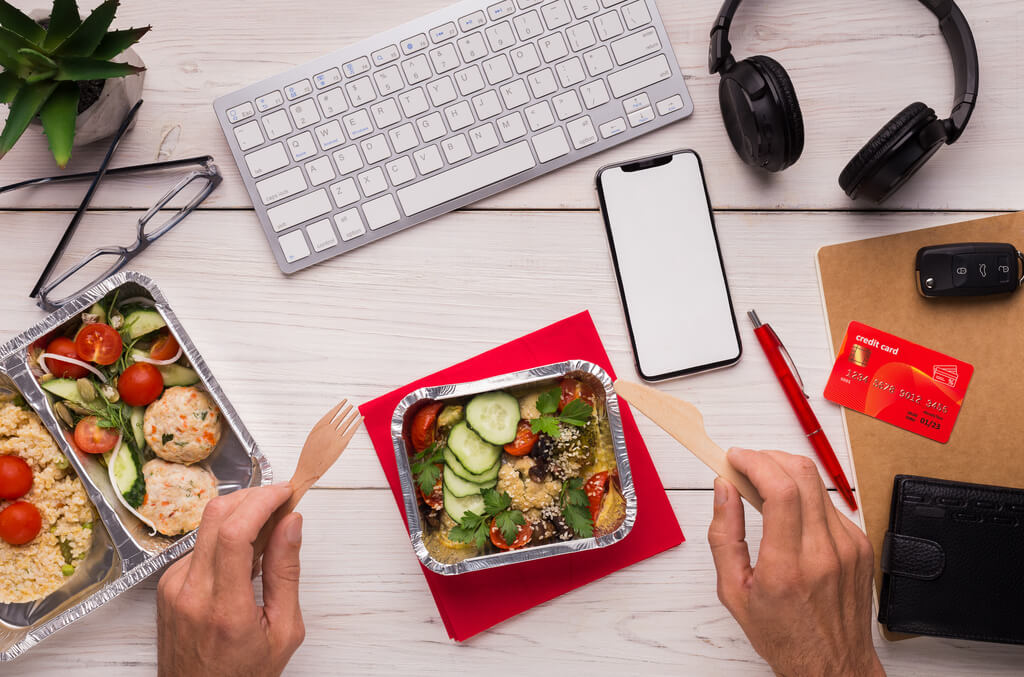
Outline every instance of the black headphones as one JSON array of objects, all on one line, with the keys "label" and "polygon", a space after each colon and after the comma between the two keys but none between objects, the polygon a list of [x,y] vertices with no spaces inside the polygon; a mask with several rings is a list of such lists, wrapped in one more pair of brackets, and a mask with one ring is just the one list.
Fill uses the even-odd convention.
[{"label": "black headphones", "polygon": [[[952,144],[962,135],[976,104],[979,84],[979,61],[973,35],[963,14],[953,0],[919,0],[938,18],[941,31],[952,57],[955,74],[956,102],[948,119],[939,120],[934,111],[923,103],[915,102],[901,111],[857,153],[840,174],[839,184],[851,198],[863,197],[878,203],[883,202],[915,174],[943,143]],[[719,98],[724,123],[733,146],[747,164],[774,172],[783,170],[795,163],[803,152],[804,131],[801,111],[791,79],[780,63],[766,56],[758,55],[736,62],[728,37],[732,20],[742,0],[725,0],[711,33],[709,72],[721,74]]]}]

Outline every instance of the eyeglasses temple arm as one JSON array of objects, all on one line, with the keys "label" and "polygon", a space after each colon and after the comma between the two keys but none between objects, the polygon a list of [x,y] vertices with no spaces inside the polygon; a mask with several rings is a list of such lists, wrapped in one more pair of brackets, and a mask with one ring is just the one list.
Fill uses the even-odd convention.
[{"label": "eyeglasses temple arm", "polygon": [[[154,171],[188,165],[204,165],[213,161],[213,157],[208,155],[187,158],[109,169],[106,173],[107,177],[137,172]],[[69,182],[93,178],[98,172],[85,172],[80,173],[37,178],[0,187],[0,194],[31,186]]]}]

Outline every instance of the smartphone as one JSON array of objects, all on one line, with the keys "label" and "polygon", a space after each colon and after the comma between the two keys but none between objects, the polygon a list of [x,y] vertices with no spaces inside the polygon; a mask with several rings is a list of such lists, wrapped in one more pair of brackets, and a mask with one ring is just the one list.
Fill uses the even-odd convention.
[{"label": "smartphone", "polygon": [[644,380],[657,381],[730,366],[741,358],[742,347],[700,160],[693,150],[682,150],[604,167],[598,171],[596,180],[600,203],[638,372]]}]

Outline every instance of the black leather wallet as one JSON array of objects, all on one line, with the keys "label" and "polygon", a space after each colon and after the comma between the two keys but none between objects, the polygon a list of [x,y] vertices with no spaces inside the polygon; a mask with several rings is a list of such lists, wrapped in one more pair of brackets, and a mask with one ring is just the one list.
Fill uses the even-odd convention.
[{"label": "black leather wallet", "polygon": [[881,559],[883,575],[878,618],[890,631],[1024,645],[1024,490],[901,475],[895,477],[888,533],[885,537]]}]

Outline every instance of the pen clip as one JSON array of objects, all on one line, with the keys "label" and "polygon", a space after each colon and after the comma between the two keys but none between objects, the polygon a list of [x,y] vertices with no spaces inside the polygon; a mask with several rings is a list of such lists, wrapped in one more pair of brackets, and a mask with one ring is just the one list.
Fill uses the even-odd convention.
[{"label": "pen clip", "polygon": [[772,325],[764,325],[770,333],[776,343],[779,347],[788,365],[795,377],[805,398],[810,399],[805,387],[804,383],[797,367],[784,344],[771,326]]}]

